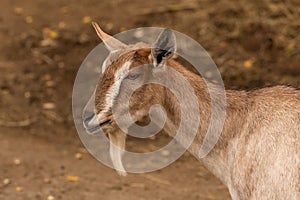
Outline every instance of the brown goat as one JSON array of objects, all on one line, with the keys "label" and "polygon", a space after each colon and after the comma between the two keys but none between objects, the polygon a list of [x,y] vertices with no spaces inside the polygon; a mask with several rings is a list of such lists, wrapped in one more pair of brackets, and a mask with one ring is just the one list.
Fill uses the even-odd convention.
[{"label": "brown goat", "polygon": [[[232,199],[292,199],[296,200],[300,199],[300,91],[291,87],[281,86],[277,86],[249,91],[226,90],[226,117],[220,138],[215,146],[205,157],[200,159],[206,167],[228,187]],[[174,35],[170,30],[164,31],[159,37],[156,46],[161,46],[165,50],[149,48],[147,45],[139,44],[128,46],[103,32],[95,22],[94,28],[109,50],[118,50],[123,51],[113,61],[107,60],[103,67],[103,75],[98,84],[95,97],[95,115],[86,120],[84,125],[89,130],[96,130],[95,127],[101,128],[108,134],[111,142],[117,146],[111,145],[110,153],[115,167],[119,173],[125,174],[121,159],[122,155],[116,146],[124,150],[126,137],[115,123],[116,118],[123,118],[122,110],[125,106],[121,99],[126,96],[125,89],[132,87],[138,82],[142,82],[151,78],[155,72],[155,76],[165,76],[164,67],[168,66],[180,73],[191,85],[197,97],[201,118],[197,134],[192,144],[188,149],[197,158],[207,130],[211,114],[210,105],[210,97],[206,83],[200,76],[191,72],[172,58],[173,53],[176,47]],[[159,104],[164,107],[168,118],[164,127],[165,132],[174,138],[180,117],[180,106],[173,94],[162,86],[155,84],[147,84],[136,90],[130,99],[130,112],[134,122],[147,118],[151,105]],[[119,112],[112,114],[112,107],[116,107]],[[140,70],[140,65],[150,65]]]}]

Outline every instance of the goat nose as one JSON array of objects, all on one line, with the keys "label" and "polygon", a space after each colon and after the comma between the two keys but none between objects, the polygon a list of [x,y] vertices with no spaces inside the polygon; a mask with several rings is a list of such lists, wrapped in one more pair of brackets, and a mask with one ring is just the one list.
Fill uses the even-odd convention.
[{"label": "goat nose", "polygon": [[89,134],[94,134],[98,133],[100,129],[100,125],[99,124],[97,115],[94,113],[84,113],[83,116],[83,124],[86,130]]},{"label": "goat nose", "polygon": [[84,116],[83,121],[83,123],[87,126],[89,122],[93,119],[94,115],[93,113],[91,114],[90,114],[86,116]]}]

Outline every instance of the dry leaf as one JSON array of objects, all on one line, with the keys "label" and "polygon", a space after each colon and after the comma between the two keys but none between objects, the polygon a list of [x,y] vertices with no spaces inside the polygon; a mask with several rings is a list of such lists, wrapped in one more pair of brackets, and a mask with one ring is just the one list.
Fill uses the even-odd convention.
[{"label": "dry leaf", "polygon": [[22,192],[23,191],[23,187],[18,186],[14,189],[18,192]]},{"label": "dry leaf", "polygon": [[213,73],[210,71],[206,71],[205,73],[205,77],[208,78],[212,78],[213,77]]},{"label": "dry leaf", "polygon": [[59,35],[58,32],[47,27],[43,29],[43,32],[44,36],[52,39],[56,39],[58,36]]},{"label": "dry leaf", "polygon": [[58,27],[61,29],[64,29],[66,27],[66,23],[62,21],[58,23]]},{"label": "dry leaf", "polygon": [[65,66],[64,62],[59,62],[58,65],[58,67],[62,69],[62,68],[66,67]]},{"label": "dry leaf", "polygon": [[51,87],[55,86],[55,82],[50,80],[49,81],[45,81],[47,82],[45,83],[46,87]]},{"label": "dry leaf", "polygon": [[160,153],[164,156],[169,156],[170,155],[170,151],[166,150],[164,150]]},{"label": "dry leaf", "polygon": [[14,13],[17,15],[22,15],[24,11],[24,9],[20,7],[15,7],[14,9]]},{"label": "dry leaf", "polygon": [[79,181],[79,177],[77,176],[68,176],[67,175],[66,180],[70,182],[75,182]]},{"label": "dry leaf", "polygon": [[11,180],[7,178],[6,177],[3,181],[4,186],[5,185],[9,185],[11,182]]},{"label": "dry leaf", "polygon": [[49,37],[52,38],[57,38],[58,36],[58,32],[51,30],[49,33]]},{"label": "dry leaf", "polygon": [[55,200],[54,196],[50,195],[47,197],[47,200]]},{"label": "dry leaf", "polygon": [[25,22],[29,24],[33,23],[33,17],[32,16],[28,16],[25,18]]},{"label": "dry leaf", "polygon": [[42,76],[42,80],[48,81],[52,79],[51,75],[49,74],[44,74],[46,75]]},{"label": "dry leaf", "polygon": [[51,183],[51,180],[48,178],[44,178],[43,182],[44,180],[44,183],[49,184]]},{"label": "dry leaf", "polygon": [[51,102],[48,102],[43,104],[43,109],[49,110],[52,109],[53,109],[57,106],[55,104]]},{"label": "dry leaf", "polygon": [[57,46],[57,42],[50,38],[47,38],[45,39],[40,42],[40,46],[43,47],[56,47]]},{"label": "dry leaf", "polygon": [[286,48],[287,53],[288,52],[292,52],[295,48],[295,44],[293,43],[291,43],[287,45]]},{"label": "dry leaf", "polygon": [[92,19],[90,16],[86,16],[82,18],[82,23],[86,24],[91,23]]},{"label": "dry leaf", "polygon": [[255,62],[255,58],[250,58],[252,59],[249,59],[243,62],[244,67],[247,68],[251,68],[252,67],[254,62]]},{"label": "dry leaf", "polygon": [[111,30],[113,29],[114,25],[113,23],[107,23],[106,25],[106,29],[110,31]]},{"label": "dry leaf", "polygon": [[30,91],[26,91],[24,94],[24,97],[27,99],[31,97],[31,95]]},{"label": "dry leaf", "polygon": [[85,33],[81,34],[80,34],[79,38],[79,42],[82,44],[83,44],[89,41],[89,35],[88,35]]},{"label": "dry leaf", "polygon": [[80,153],[76,153],[75,156],[75,158],[81,160],[83,157],[84,156]]},{"label": "dry leaf", "polygon": [[21,164],[21,160],[16,158],[15,160],[14,158],[14,164],[16,165],[20,165]]}]

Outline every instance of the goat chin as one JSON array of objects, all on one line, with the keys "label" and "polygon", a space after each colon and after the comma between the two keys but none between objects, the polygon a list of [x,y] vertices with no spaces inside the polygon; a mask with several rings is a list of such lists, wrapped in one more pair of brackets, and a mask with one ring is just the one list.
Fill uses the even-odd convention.
[{"label": "goat chin", "polygon": [[122,162],[122,157],[124,153],[125,147],[126,135],[122,133],[109,133],[110,145],[110,155],[114,168],[117,172],[118,174],[122,176],[126,176],[127,174]]}]

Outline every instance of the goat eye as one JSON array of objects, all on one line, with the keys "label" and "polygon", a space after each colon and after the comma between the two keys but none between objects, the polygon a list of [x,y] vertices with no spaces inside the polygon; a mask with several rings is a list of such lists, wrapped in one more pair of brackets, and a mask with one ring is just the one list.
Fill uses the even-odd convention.
[{"label": "goat eye", "polygon": [[126,79],[134,80],[139,77],[139,74],[131,74],[127,75]]}]

